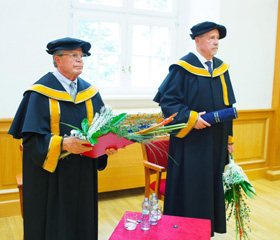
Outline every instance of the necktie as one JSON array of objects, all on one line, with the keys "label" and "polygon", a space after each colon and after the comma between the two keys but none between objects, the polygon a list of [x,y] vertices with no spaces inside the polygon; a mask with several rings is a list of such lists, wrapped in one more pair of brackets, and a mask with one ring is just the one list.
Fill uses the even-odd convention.
[{"label": "necktie", "polygon": [[206,61],[205,63],[208,67],[208,71],[211,75],[212,77],[212,73],[213,71],[211,61]]},{"label": "necktie", "polygon": [[75,82],[71,82],[70,85],[70,94],[73,100],[75,101],[76,95],[76,83]]}]

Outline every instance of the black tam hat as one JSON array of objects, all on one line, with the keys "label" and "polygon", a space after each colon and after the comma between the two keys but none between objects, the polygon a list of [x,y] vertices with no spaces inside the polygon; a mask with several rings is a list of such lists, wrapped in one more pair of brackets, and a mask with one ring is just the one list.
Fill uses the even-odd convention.
[{"label": "black tam hat", "polygon": [[47,52],[52,55],[56,50],[73,50],[78,48],[81,47],[82,51],[88,56],[92,55],[88,52],[90,50],[91,46],[92,45],[88,42],[78,39],[67,37],[65,38],[63,38],[55,40],[52,41],[47,44]]},{"label": "black tam hat", "polygon": [[219,32],[220,37],[218,38],[220,39],[224,38],[226,35],[226,28],[222,25],[217,24],[213,22],[209,22],[208,21],[200,23],[199,23],[195,25],[190,29],[192,33],[190,35],[193,40],[197,36],[215,29],[217,29]]}]

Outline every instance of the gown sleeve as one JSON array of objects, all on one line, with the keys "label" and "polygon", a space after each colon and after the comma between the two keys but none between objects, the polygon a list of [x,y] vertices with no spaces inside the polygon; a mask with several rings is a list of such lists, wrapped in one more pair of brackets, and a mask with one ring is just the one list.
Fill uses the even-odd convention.
[{"label": "gown sleeve", "polygon": [[161,107],[164,117],[168,117],[173,114],[178,113],[172,122],[172,124],[183,123],[188,123],[188,129],[182,129],[176,136],[181,138],[187,135],[187,134],[193,127],[196,123],[198,118],[198,112],[191,110],[188,106],[184,104],[185,92],[188,92],[188,79],[189,75],[187,71],[182,68],[178,66],[174,66],[162,84],[159,88],[157,93],[154,99],[155,102],[158,102]]},{"label": "gown sleeve", "polygon": [[54,172],[57,166],[60,156],[62,148],[62,138],[63,137],[50,134],[40,134],[34,133],[27,132],[23,133],[23,146],[24,150],[28,155],[28,156],[33,162],[33,163],[49,172]]},{"label": "gown sleeve", "polygon": [[183,84],[186,77],[187,79],[186,71],[180,67],[174,67],[168,75],[161,86],[160,86],[157,94],[153,101],[158,102],[162,109],[164,116],[167,117],[177,112],[177,115],[172,123],[180,123],[187,122],[189,118],[190,111],[189,107],[184,104],[184,93],[186,90],[187,84]]}]

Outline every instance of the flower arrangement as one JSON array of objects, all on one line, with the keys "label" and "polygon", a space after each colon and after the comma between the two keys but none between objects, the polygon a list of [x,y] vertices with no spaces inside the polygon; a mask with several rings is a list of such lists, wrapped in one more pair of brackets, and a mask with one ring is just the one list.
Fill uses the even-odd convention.
[{"label": "flower arrangement", "polygon": [[[145,143],[149,144],[149,140],[157,136],[170,133],[171,132],[183,128],[188,125],[184,123],[172,125],[168,125],[173,119],[177,113],[174,114],[158,123],[157,123],[155,119],[139,118],[133,122],[129,121],[128,119],[130,116],[128,114],[124,113],[114,116],[113,109],[109,106],[103,106],[100,111],[100,113],[96,113],[94,117],[93,121],[90,125],[86,118],[82,121],[81,125],[81,129],[66,123],[61,123],[72,128],[70,136],[75,136],[81,139],[86,140],[93,146],[98,143],[98,138],[109,133],[117,134],[118,138],[124,138],[131,141],[136,142]],[[68,155],[64,155],[64,157]]]},{"label": "flower arrangement", "polygon": [[239,240],[248,238],[248,234],[247,230],[251,231],[250,227],[248,226],[250,209],[248,205],[247,205],[245,201],[247,196],[253,199],[256,194],[254,189],[241,167],[235,164],[233,159],[233,155],[230,153],[230,160],[223,175],[223,181],[225,189],[226,210],[230,209],[229,215],[227,219],[228,221],[234,212],[236,228],[236,240],[239,239]]}]

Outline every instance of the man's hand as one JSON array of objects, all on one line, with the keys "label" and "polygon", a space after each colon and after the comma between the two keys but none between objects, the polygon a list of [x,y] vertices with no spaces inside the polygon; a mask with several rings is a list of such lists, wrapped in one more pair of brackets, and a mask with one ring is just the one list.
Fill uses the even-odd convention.
[{"label": "man's hand", "polygon": [[113,148],[109,148],[105,150],[105,151],[108,156],[113,155],[119,152],[118,151],[118,150]]},{"label": "man's hand", "polygon": [[201,116],[205,114],[207,112],[203,111],[205,112],[200,112],[198,118],[198,119],[194,127],[196,129],[201,129],[212,126],[207,122],[202,119]]},{"label": "man's hand", "polygon": [[84,152],[89,151],[93,148],[89,146],[85,146],[84,144],[88,144],[90,143],[86,140],[82,140],[77,137],[68,137],[63,139],[62,150],[65,150],[70,153],[76,154],[80,154]]},{"label": "man's hand", "polygon": [[[82,140],[77,137],[69,137],[63,139],[62,150],[64,150],[70,153],[75,154],[79,154],[92,150],[92,147],[90,146],[86,146],[83,144],[88,144],[90,143],[86,140]],[[109,148],[105,150],[105,151],[108,156],[116,154],[118,151],[118,150],[113,148]]]},{"label": "man's hand", "polygon": [[228,147],[227,147],[229,154],[233,153],[234,151],[234,145],[232,144],[228,144]]}]

